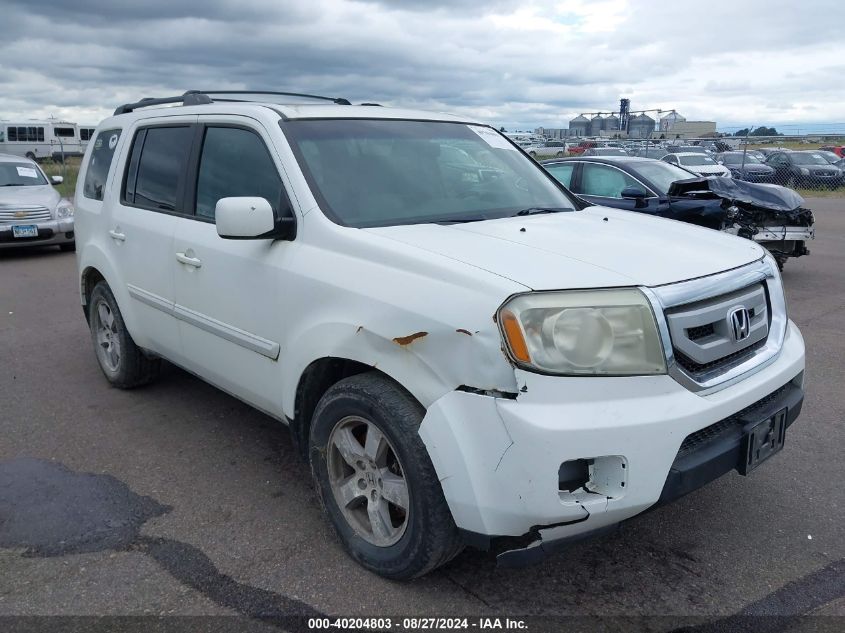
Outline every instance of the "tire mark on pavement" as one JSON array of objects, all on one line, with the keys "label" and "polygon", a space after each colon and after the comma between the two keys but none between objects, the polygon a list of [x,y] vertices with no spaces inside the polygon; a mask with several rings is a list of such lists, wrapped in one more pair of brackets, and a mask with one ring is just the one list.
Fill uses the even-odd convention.
[{"label": "tire mark on pavement", "polygon": [[107,474],[77,473],[57,462],[26,457],[0,462],[0,548],[24,549],[23,556],[44,558],[73,554],[109,551],[137,551],[147,554],[179,582],[200,593],[218,605],[291,631],[306,631],[307,617],[326,617],[323,613],[303,601],[239,582],[219,571],[209,557],[196,547],[176,540],[140,535],[140,529],[147,520],[168,513],[173,509],[150,497],[138,495],[119,479]]},{"label": "tire mark on pavement", "polygon": [[839,559],[816,571],[790,582],[764,597],[746,606],[737,614],[709,622],[701,625],[676,629],[675,633],[742,633],[749,631],[764,633],[785,631],[799,624],[804,616],[821,607],[845,596],[845,559]]}]

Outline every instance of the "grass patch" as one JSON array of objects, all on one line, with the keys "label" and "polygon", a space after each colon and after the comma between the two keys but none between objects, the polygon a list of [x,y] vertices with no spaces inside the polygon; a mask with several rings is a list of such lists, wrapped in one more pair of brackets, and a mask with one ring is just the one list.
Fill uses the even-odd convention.
[{"label": "grass patch", "polygon": [[39,165],[48,177],[57,176],[62,176],[64,179],[63,183],[55,186],[62,196],[73,199],[82,158],[78,157],[67,158],[64,164],[50,160],[46,160]]}]

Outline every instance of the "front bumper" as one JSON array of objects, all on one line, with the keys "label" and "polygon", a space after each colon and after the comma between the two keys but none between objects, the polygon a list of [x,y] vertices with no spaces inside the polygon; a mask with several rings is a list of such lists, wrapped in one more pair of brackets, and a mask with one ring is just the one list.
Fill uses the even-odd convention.
[{"label": "front bumper", "polygon": [[72,217],[55,220],[32,222],[21,221],[20,225],[35,225],[38,230],[38,237],[17,238],[13,236],[12,224],[0,224],[0,249],[27,246],[56,245],[74,242],[74,221]]},{"label": "front bumper", "polygon": [[[799,381],[804,369],[804,344],[799,330],[790,321],[781,351],[772,363],[735,384],[704,396],[687,390],[669,376],[564,378],[539,375],[517,370],[520,392],[517,398],[497,398],[459,391],[448,394],[430,406],[420,429],[457,526],[482,546],[498,537],[520,537],[525,549],[521,554],[502,554],[504,562],[544,555],[556,542],[581,537],[610,527],[678,494],[663,492],[669,484],[681,444],[689,436],[741,412],[793,381]],[[589,483],[571,493],[558,487],[561,464],[575,460],[592,460]],[[708,478],[683,479],[682,494],[690,491],[689,480],[701,486]]]}]

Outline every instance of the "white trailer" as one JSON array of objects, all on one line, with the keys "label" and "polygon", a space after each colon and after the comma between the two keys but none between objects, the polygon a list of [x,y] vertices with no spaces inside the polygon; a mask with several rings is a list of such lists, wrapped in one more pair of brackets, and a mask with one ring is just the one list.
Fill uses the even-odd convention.
[{"label": "white trailer", "polygon": [[0,120],[0,152],[29,158],[34,161],[49,158],[59,161],[62,157],[81,156],[84,150],[80,142],[78,127],[76,123],[54,119],[46,120]]}]

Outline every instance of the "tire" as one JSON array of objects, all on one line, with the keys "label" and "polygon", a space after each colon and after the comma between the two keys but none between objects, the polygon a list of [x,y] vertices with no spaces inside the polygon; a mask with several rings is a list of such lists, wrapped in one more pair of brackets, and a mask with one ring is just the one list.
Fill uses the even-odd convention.
[{"label": "tire", "polygon": [[563,157],[565,155],[564,152],[561,151],[556,153],[556,157]]},{"label": "tire", "polygon": [[35,154],[31,152],[27,152],[25,155],[26,158],[35,162],[36,158]]},{"label": "tire", "polygon": [[134,342],[126,327],[116,301],[109,287],[104,281],[100,281],[93,289],[88,304],[89,325],[96,356],[101,369],[108,380],[113,386],[123,389],[129,389],[150,383],[159,376],[161,360],[148,358]]},{"label": "tire", "polygon": [[796,189],[798,188],[798,181],[796,177],[790,174],[785,180],[784,185],[789,188]]},{"label": "tire", "polygon": [[59,245],[60,250],[63,252],[75,252],[76,248],[75,242],[71,242],[67,243],[64,243]]},{"label": "tire", "polygon": [[[463,542],[446,502],[436,473],[418,431],[425,410],[406,391],[377,371],[345,378],[332,386],[321,398],[314,413],[309,442],[309,451],[312,473],[323,509],[348,554],[363,567],[386,578],[404,580],[421,576],[450,560],[463,549]],[[389,479],[393,480],[390,487],[382,484]],[[403,513],[402,503],[408,506]]]}]

